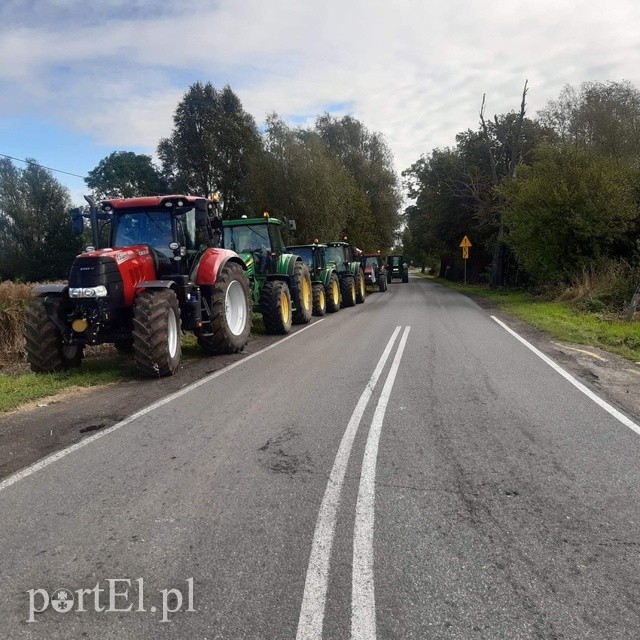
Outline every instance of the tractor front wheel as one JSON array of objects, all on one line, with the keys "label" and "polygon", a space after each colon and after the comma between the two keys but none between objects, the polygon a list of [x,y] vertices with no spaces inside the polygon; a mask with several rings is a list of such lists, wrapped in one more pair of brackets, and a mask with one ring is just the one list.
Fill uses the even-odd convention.
[{"label": "tractor front wheel", "polygon": [[206,353],[211,355],[229,353],[236,353],[244,348],[248,340],[251,327],[251,304],[249,284],[241,266],[235,263],[227,263],[220,271],[213,286],[202,288],[203,294],[207,299],[210,308],[212,333],[206,335],[202,334],[198,335],[198,343]]},{"label": "tractor front wheel", "polygon": [[330,276],[325,290],[327,311],[331,313],[339,311],[340,307],[340,286],[337,274],[334,271]]},{"label": "tractor front wheel", "polygon": [[139,370],[146,375],[154,377],[172,376],[178,368],[181,358],[181,336],[180,309],[176,293],[168,288],[158,290],[147,290],[138,295],[134,303],[133,316],[133,342],[134,360]]},{"label": "tractor front wheel", "polygon": [[310,322],[313,310],[313,296],[311,280],[309,270],[307,266],[302,260],[298,260],[295,264],[291,287],[291,297],[296,310],[293,313],[293,324],[306,324]]},{"label": "tractor front wheel", "polygon": [[359,304],[364,303],[366,298],[366,286],[364,274],[362,270],[358,268],[358,270],[355,282],[356,286],[356,302]]},{"label": "tractor front wheel", "polygon": [[[50,317],[43,297],[35,297],[31,301],[25,320],[25,349],[31,370],[37,373],[47,373],[64,370],[79,366],[83,355],[83,347],[79,345],[68,345],[64,344],[60,331],[54,322]],[[52,312],[58,314],[62,299],[51,299],[50,308]]]},{"label": "tractor front wheel", "polygon": [[290,291],[285,281],[266,281],[261,289],[260,304],[266,333],[271,334],[287,334],[291,331],[292,319],[292,308]]},{"label": "tractor front wheel", "polygon": [[382,274],[378,279],[378,288],[379,292],[384,292],[386,291],[388,286],[386,277]]},{"label": "tractor front wheel", "polygon": [[343,307],[351,307],[355,306],[356,302],[356,288],[355,281],[353,277],[349,276],[350,277],[344,277],[340,282],[340,287]]},{"label": "tractor front wheel", "polygon": [[313,285],[313,315],[318,316],[324,316],[326,312],[327,308],[324,286],[321,283]]}]

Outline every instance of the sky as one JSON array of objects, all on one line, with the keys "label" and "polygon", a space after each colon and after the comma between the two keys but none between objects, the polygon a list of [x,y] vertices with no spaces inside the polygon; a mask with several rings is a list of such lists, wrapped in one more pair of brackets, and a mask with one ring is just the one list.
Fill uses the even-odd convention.
[{"label": "sky", "polygon": [[[293,125],[311,125],[319,113],[352,114],[373,131],[383,132],[393,153],[398,173],[435,148],[454,146],[456,132],[477,128],[482,97],[486,93],[487,115],[518,110],[524,83],[528,79],[527,114],[533,117],[568,84],[577,87],[583,82],[629,81],[640,88],[640,3],[635,0],[296,0],[0,0],[0,153],[22,159],[29,157],[46,166],[83,176],[114,150],[124,150],[153,155],[160,138],[170,136],[175,108],[189,86],[197,81],[210,82],[218,89],[228,83],[260,125],[273,111]],[[56,172],[55,177],[69,188],[74,202],[82,204],[82,194],[88,192],[82,179]]]}]

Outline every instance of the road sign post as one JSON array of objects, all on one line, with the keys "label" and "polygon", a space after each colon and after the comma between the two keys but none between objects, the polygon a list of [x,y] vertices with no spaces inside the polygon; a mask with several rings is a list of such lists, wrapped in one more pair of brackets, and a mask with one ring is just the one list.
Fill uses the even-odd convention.
[{"label": "road sign post", "polygon": [[467,285],[467,261],[469,257],[469,249],[472,245],[468,237],[465,235],[459,245],[462,249],[462,256],[464,263],[464,284]]}]

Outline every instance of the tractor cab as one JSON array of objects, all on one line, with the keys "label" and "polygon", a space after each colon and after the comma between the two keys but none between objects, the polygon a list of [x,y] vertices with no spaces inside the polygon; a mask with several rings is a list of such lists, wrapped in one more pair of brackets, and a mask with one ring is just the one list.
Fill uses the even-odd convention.
[{"label": "tractor cab", "polygon": [[363,254],[361,257],[361,262],[364,273],[366,285],[369,286],[377,286],[379,291],[382,292],[387,290],[387,275],[385,263],[379,252],[375,254]]},{"label": "tractor cab", "polygon": [[309,269],[312,281],[320,281],[322,272],[327,268],[327,261],[325,257],[327,246],[315,242],[314,244],[304,245],[288,246],[287,250],[295,254],[300,256],[307,265]]}]

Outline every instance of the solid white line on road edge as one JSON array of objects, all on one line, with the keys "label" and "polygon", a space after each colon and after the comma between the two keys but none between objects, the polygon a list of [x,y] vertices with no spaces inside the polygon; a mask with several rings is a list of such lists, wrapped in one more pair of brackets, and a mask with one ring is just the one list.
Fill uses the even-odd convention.
[{"label": "solid white line on road edge", "polygon": [[630,419],[612,406],[589,389],[551,359],[493,315],[492,319],[518,340],[550,366],[584,394],[624,425],[639,435],[640,435],[640,427]]},{"label": "solid white line on road edge", "polygon": [[72,453],[117,430],[129,424],[137,419],[207,383],[240,365],[272,349],[285,341],[298,335],[304,331],[315,326],[323,320],[321,319],[285,337],[280,340],[221,369],[197,381],[192,383],[135,413],[105,430],[84,439],[35,463],[8,477],[0,483],[0,492],[23,479],[52,464]]},{"label": "solid white line on road edge", "polygon": [[366,444],[361,473],[355,516],[352,575],[352,605],[351,636],[352,640],[374,640],[376,636],[376,626],[373,557],[376,464],[382,427],[388,403],[408,337],[410,327],[406,326],[376,407]]},{"label": "solid white line on road edge", "polygon": [[330,560],[342,488],[352,447],[360,422],[376,384],[387,361],[401,327],[396,327],[383,352],[369,381],[360,397],[347,426],[338,449],[319,511],[313,538],[298,626],[296,640],[322,640],[322,633]]}]

